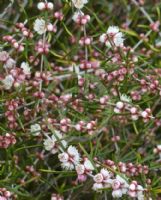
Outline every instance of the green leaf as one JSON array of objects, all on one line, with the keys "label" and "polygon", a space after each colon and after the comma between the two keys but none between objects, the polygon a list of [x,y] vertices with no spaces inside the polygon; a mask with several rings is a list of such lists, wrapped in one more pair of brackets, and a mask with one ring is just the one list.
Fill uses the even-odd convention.
[{"label": "green leaf", "polygon": [[127,34],[128,35],[133,36],[137,38],[139,38],[139,35],[134,31],[130,29],[126,30],[128,29],[120,29],[122,32]]}]

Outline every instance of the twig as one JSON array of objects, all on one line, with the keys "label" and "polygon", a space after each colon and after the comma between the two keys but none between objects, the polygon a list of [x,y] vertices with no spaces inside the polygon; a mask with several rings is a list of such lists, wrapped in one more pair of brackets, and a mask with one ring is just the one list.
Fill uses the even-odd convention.
[{"label": "twig", "polygon": [[[133,49],[133,51],[137,49],[139,45],[143,43],[144,40],[142,39],[133,47],[132,51]],[[152,30],[150,30],[146,33],[145,37],[149,36],[151,34]]]},{"label": "twig", "polygon": [[[139,3],[135,0],[130,0],[134,3],[132,4],[135,4],[138,8],[140,10],[150,23],[154,23],[154,22],[150,16],[146,11],[144,8],[145,7],[140,6]],[[144,40],[140,40],[133,48],[134,51],[143,41]],[[151,34],[152,30],[149,30],[145,36],[147,37],[148,36]],[[159,32],[160,37],[161,35],[161,33]]]},{"label": "twig", "polygon": [[10,0],[10,2],[3,12],[4,13],[0,14],[0,18],[3,18],[6,13],[8,13],[8,11],[12,6],[14,2],[14,0]]}]

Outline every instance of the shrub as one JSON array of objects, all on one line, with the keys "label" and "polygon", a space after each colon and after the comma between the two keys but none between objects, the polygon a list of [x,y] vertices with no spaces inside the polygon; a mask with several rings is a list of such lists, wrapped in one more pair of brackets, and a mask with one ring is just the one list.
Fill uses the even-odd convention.
[{"label": "shrub", "polygon": [[27,199],[40,200],[49,199],[54,200],[115,199],[113,198],[145,200],[158,199],[161,192],[160,183],[161,144],[160,140],[161,114],[160,107],[161,85],[161,64],[160,60],[161,54],[160,9],[161,5],[159,1],[130,0],[106,1],[71,0],[37,1],[30,0],[16,1],[12,0],[8,2],[2,0],[0,19],[1,23],[0,76],[0,127],[1,131],[0,140],[1,154],[0,158],[1,166],[0,199],[5,200],[16,199],[23,200]]}]

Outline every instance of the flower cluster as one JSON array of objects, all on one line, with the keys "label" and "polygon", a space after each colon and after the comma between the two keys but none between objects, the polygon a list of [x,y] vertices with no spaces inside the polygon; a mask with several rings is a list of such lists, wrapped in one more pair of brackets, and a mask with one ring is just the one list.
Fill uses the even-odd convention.
[{"label": "flower cluster", "polygon": [[11,133],[6,133],[5,135],[1,135],[0,138],[0,148],[7,148],[12,145],[16,143],[16,141],[15,134],[13,133],[9,134]]},{"label": "flower cluster", "polygon": [[6,51],[1,51],[0,54],[0,60],[3,64],[3,68],[7,69],[11,69],[11,68],[15,67],[16,62],[14,62],[16,61],[12,59]]},{"label": "flower cluster", "polygon": [[9,43],[19,52],[20,52],[24,51],[24,47],[21,43],[20,45],[19,42],[11,36],[9,35],[5,35],[7,36],[3,36],[3,40]]},{"label": "flower cluster", "polygon": [[35,51],[36,51],[40,54],[48,54],[49,52],[50,44],[47,42],[42,41],[44,40],[39,40],[35,46]]},{"label": "flower cluster", "polygon": [[0,188],[0,199],[3,200],[9,200],[13,197],[12,193],[5,188]]},{"label": "flower cluster", "polygon": [[[82,163],[80,163],[82,159],[78,151],[75,147],[70,145],[67,149],[68,150],[64,151],[67,145],[65,141],[61,140],[62,136],[59,132],[56,131],[54,136],[53,134],[52,137],[53,138],[49,138],[44,141],[44,145],[46,150],[51,152],[53,154],[58,153],[56,152],[62,151],[63,153],[58,154],[58,157],[61,163],[62,168],[66,169],[67,170],[76,170],[78,176],[77,179],[78,182],[84,182],[87,180],[88,176],[93,178],[94,183],[92,188],[96,191],[100,191],[103,189],[112,188],[112,196],[115,198],[119,198],[123,196],[124,194],[128,194],[130,197],[134,197],[138,198],[138,200],[144,199],[144,193],[143,195],[144,190],[142,186],[138,185],[136,181],[132,181],[130,185],[125,179],[118,175],[114,176],[114,173],[111,172],[104,168],[101,169],[100,172],[95,175],[93,175],[93,171],[95,170],[94,166],[88,158],[84,158]],[[129,174],[128,170],[132,169],[133,175],[137,175],[135,168],[131,163],[127,164],[127,166],[123,163],[119,163],[120,170],[121,172]],[[110,169],[114,168],[115,170],[116,168],[113,162],[109,160],[105,163],[110,166]]]},{"label": "flower cluster", "polygon": [[27,28],[26,28],[24,23],[18,23],[17,22],[16,27],[23,35],[24,36],[29,38],[33,38],[33,33]]},{"label": "flower cluster", "polygon": [[78,176],[78,180],[79,182],[83,182],[86,181],[88,175],[92,174],[92,172],[94,169],[94,167],[89,159],[85,158],[84,159],[84,160],[82,164],[81,163],[76,165],[76,169],[75,167]]},{"label": "flower cluster", "polygon": [[[5,11],[0,14],[2,37],[0,43],[0,142],[1,154],[0,158],[1,176],[0,200],[21,199],[49,199],[53,200],[74,199],[95,199],[110,198],[148,200],[159,198],[160,190],[159,179],[161,156],[160,134],[161,122],[160,100],[161,94],[161,73],[159,57],[161,44],[160,37],[160,14],[158,1],[150,2],[132,0],[128,5],[126,1],[122,4],[115,1],[95,1],[91,2],[87,0],[55,1],[42,0],[37,3],[33,1],[22,1],[20,6],[13,1],[8,4],[6,0],[2,7]],[[15,191],[13,196],[10,191]]]},{"label": "flower cluster", "polygon": [[78,24],[79,25],[86,25],[90,20],[90,16],[88,15],[84,15],[84,13],[80,11],[76,11],[78,12],[75,12],[72,18],[74,22]]}]

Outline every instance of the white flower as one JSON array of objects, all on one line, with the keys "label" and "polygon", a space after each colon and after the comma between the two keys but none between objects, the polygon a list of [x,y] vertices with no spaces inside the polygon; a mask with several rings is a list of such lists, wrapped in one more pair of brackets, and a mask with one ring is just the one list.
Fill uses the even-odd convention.
[{"label": "white flower", "polygon": [[132,101],[130,97],[125,94],[123,94],[120,96],[120,100],[124,102],[130,103]]},{"label": "white flower", "polygon": [[67,150],[68,154],[72,157],[74,164],[75,164],[79,163],[80,159],[80,153],[79,155],[78,151],[74,146],[70,145]]},{"label": "white flower", "polygon": [[36,19],[34,23],[34,29],[37,33],[41,35],[45,33],[46,31],[46,23],[41,17],[40,19]]},{"label": "white flower", "polygon": [[107,35],[105,33],[101,35],[99,39],[99,40],[101,43],[105,43],[107,39]]},{"label": "white flower", "polygon": [[144,196],[143,191],[144,193],[144,188],[140,185],[138,185],[136,181],[134,181],[129,185],[129,186],[128,190],[129,189],[128,193],[130,197],[135,197],[139,200],[144,200],[145,199]]},{"label": "white flower", "polygon": [[108,180],[109,180],[112,174],[107,170],[103,168],[103,170],[102,168],[99,174],[99,177],[101,177],[102,175],[103,179],[102,181],[106,182]]},{"label": "white flower", "polygon": [[73,3],[76,8],[81,9],[84,7],[85,6],[83,5],[88,3],[88,0],[72,0]]},{"label": "white flower", "polygon": [[144,118],[147,118],[148,117],[148,113],[146,111],[142,111],[144,112],[141,112],[141,116]]},{"label": "white flower", "polygon": [[59,153],[58,157],[61,163],[62,168],[63,168],[67,170],[72,170],[76,167],[75,166],[71,160],[70,162],[70,158],[68,153],[64,152],[60,154]]},{"label": "white flower", "polygon": [[126,180],[121,177],[122,176],[117,175],[116,177],[116,181],[117,179],[121,184],[121,188],[122,194],[126,194],[128,190],[129,186],[129,185]]},{"label": "white flower", "polygon": [[120,109],[119,109],[115,107],[114,110],[114,112],[118,114],[119,113],[121,112]]},{"label": "white flower", "polygon": [[132,58],[133,62],[138,62],[138,57],[137,56],[133,56]]},{"label": "white flower", "polygon": [[94,168],[91,162],[89,161],[91,160],[86,159],[83,164],[79,164],[76,166],[76,170],[78,175],[81,175],[85,173],[91,173],[92,170],[94,170]]},{"label": "white flower", "polygon": [[124,107],[124,103],[120,101],[116,103],[116,108],[121,109]]},{"label": "white flower", "polygon": [[100,169],[102,170],[100,171],[104,178],[105,179],[109,179],[111,177],[111,173],[107,170],[103,168],[104,169]]},{"label": "white flower", "polygon": [[161,40],[159,39],[158,38],[155,42],[156,47],[160,48],[161,46]]},{"label": "white flower", "polygon": [[57,153],[60,148],[61,150],[63,145],[64,149],[67,145],[67,142],[65,140],[61,140],[63,136],[57,131],[55,131],[55,135],[53,134],[50,138],[48,135],[48,138],[44,140],[44,146],[47,151],[51,151],[52,155],[53,154]]},{"label": "white flower", "polygon": [[76,166],[72,163],[68,162],[64,162],[61,164],[62,168],[63,168],[67,170],[73,170],[75,167]]},{"label": "white flower", "polygon": [[123,45],[124,40],[123,35],[123,33],[118,30],[120,29],[116,26],[110,26],[107,31],[106,34],[102,34],[99,39],[101,41],[99,42],[105,43],[106,46],[111,47],[113,45],[115,45],[117,47],[122,47]]},{"label": "white flower", "polygon": [[116,177],[117,178],[113,180],[112,185],[113,190],[112,195],[114,198],[118,198],[122,197],[122,195],[127,193],[129,185],[128,184],[121,176],[117,175]]},{"label": "white flower", "polygon": [[113,39],[114,45],[117,47],[122,47],[123,45],[124,40],[123,37],[123,33],[120,32],[116,34]]},{"label": "white flower", "polygon": [[95,178],[93,178],[96,183],[102,183],[103,181],[103,175],[100,173],[97,174],[93,177]]},{"label": "white flower", "polygon": [[85,169],[84,165],[80,164],[76,166],[76,171],[78,175],[80,175],[84,174],[85,170]]},{"label": "white flower", "polygon": [[2,80],[2,82],[4,86],[5,89],[7,90],[11,89],[12,86],[14,82],[14,79],[12,75],[8,75],[5,77],[6,78]]},{"label": "white flower", "polygon": [[64,152],[60,154],[59,153],[58,157],[61,163],[62,162],[64,163],[68,161],[69,157],[70,156],[66,153]]},{"label": "white flower", "polygon": [[51,32],[52,31],[53,31],[54,26],[50,23],[48,24],[47,25],[47,30]]},{"label": "white flower", "polygon": [[62,168],[69,170],[71,170],[75,168],[75,166],[77,166],[79,164],[80,160],[80,156],[78,151],[74,146],[70,145],[67,150],[67,152],[64,152],[58,155],[58,157],[61,163]]},{"label": "white flower", "polygon": [[116,26],[110,26],[107,31],[106,33],[109,35],[111,34],[115,34],[119,33],[119,28]]},{"label": "white flower", "polygon": [[76,11],[73,16],[73,18],[72,16],[73,21],[77,22],[78,18],[85,15],[84,14],[82,11]]},{"label": "white flower", "polygon": [[41,129],[41,128],[39,124],[34,124],[30,126],[30,130],[33,135],[36,136],[40,135]]},{"label": "white flower", "polygon": [[138,185],[137,188],[138,192],[137,190],[137,196],[138,200],[144,200],[144,196],[143,192],[144,190],[142,186],[140,185]]},{"label": "white flower", "polygon": [[85,169],[89,171],[93,171],[94,169],[94,168],[90,160],[89,161],[88,159],[84,161],[84,165]]},{"label": "white flower", "polygon": [[124,188],[128,188],[129,186],[129,185],[126,180],[121,177],[122,176],[117,175],[116,177],[116,181],[117,180],[122,184]]},{"label": "white flower", "polygon": [[101,190],[103,188],[103,184],[101,183],[94,183],[92,189],[96,191]]},{"label": "white flower", "polygon": [[3,67],[6,69],[10,69],[14,67],[15,67],[16,62],[14,62],[16,61],[11,58],[9,58],[5,63]]},{"label": "white flower", "polygon": [[[94,191],[95,189],[96,191],[98,186],[98,189],[103,188],[110,188],[113,182],[113,180],[111,178],[112,174],[107,170],[103,168],[104,169],[101,169],[100,173],[96,174],[93,178],[93,180],[98,184],[94,184],[93,187]],[[101,184],[103,185],[100,185]]]},{"label": "white flower", "polygon": [[0,61],[4,62],[8,61],[6,60],[9,59],[9,54],[5,51],[1,51],[0,54]]},{"label": "white flower", "polygon": [[[93,190],[97,190],[97,186],[100,188],[98,189],[103,188],[110,188],[112,186],[113,180],[112,178],[111,180],[112,173],[105,169],[101,169],[100,173],[96,174],[93,178],[93,180],[97,183],[96,185],[94,184],[93,186]],[[102,185],[101,187],[101,185],[97,185],[98,184],[103,184]]]},{"label": "white flower", "polygon": [[145,200],[143,192],[138,192],[137,195],[138,200]]},{"label": "white flower", "polygon": [[31,73],[30,70],[29,64],[26,62],[22,62],[21,64],[21,68],[22,68],[25,75],[29,75]]},{"label": "white flower", "polygon": [[118,198],[122,197],[122,193],[121,189],[117,189],[119,190],[113,190],[112,195],[114,198]]}]

